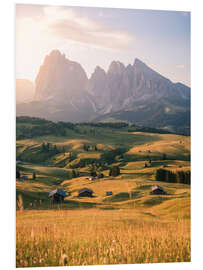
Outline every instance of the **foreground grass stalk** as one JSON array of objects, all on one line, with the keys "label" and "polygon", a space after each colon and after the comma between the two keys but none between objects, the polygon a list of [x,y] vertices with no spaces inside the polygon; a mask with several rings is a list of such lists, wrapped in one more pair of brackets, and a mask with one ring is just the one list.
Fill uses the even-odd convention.
[{"label": "foreground grass stalk", "polygon": [[108,264],[124,264],[166,262],[177,262],[190,261],[190,224],[189,220],[184,220],[163,222],[160,220],[151,221],[146,219],[141,222],[139,218],[135,219],[136,213],[132,210],[126,212],[124,217],[119,211],[105,211],[101,210],[67,211],[59,211],[51,210],[40,213],[37,211],[25,211],[17,213],[17,233],[16,237],[17,247],[17,253],[16,257],[17,267],[23,267],[69,265],[85,265]]}]

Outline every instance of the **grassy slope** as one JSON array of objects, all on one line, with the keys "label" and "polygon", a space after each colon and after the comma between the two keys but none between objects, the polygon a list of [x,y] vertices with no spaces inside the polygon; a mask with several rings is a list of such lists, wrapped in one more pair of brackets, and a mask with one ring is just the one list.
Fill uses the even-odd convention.
[{"label": "grassy slope", "polygon": [[[145,133],[137,133],[133,134],[109,129],[98,128],[95,135],[76,134],[73,132],[66,137],[42,137],[30,140],[21,140],[16,143],[19,147],[17,151],[24,151],[28,146],[32,149],[39,146],[44,140],[55,143],[59,146],[65,146],[67,151],[72,151],[78,159],[99,158],[104,151],[123,146],[127,149],[121,162],[121,175],[115,178],[108,177],[108,171],[103,171],[106,178],[90,181],[84,176],[72,179],[67,178],[68,169],[31,164],[23,164],[23,174],[28,175],[29,179],[23,182],[16,182],[17,195],[22,194],[24,203],[25,211],[17,211],[17,266],[38,266],[96,264],[117,263],[163,262],[172,261],[190,261],[190,187],[184,184],[160,183],[154,180],[155,170],[165,165],[172,170],[180,170],[179,166],[182,166],[181,170],[188,170],[190,166],[190,142],[189,137],[174,135],[165,135]],[[64,189],[69,195],[65,200],[64,204],[59,206],[50,206],[47,193],[57,187]],[[153,184],[160,184],[167,192],[168,196],[155,196],[148,194]],[[94,192],[94,198],[77,198],[77,190],[84,187],[91,188]],[[83,142],[98,146],[98,151],[83,152]],[[144,164],[148,155],[154,160],[151,167],[144,168]],[[65,159],[66,154],[58,154],[55,159]],[[164,152],[171,159],[161,160]],[[37,180],[32,180],[32,172],[37,173]],[[113,191],[113,196],[106,196],[106,191]],[[80,172],[86,173],[86,167],[79,168]],[[31,207],[28,203],[36,201],[36,205]],[[63,258],[63,254],[67,254],[67,262]],[[33,248],[34,241],[38,248]],[[39,205],[39,200],[42,200],[42,205]]]},{"label": "grassy slope", "polygon": [[[96,134],[92,134],[89,129],[90,133],[84,134],[78,134],[71,130],[66,137],[62,137],[44,136],[28,140],[21,140],[17,141],[17,158],[26,161],[32,159],[31,162],[40,163],[56,165],[69,166],[69,154],[70,152],[79,160],[77,161],[100,159],[102,154],[106,151],[121,147],[125,149],[124,161],[145,160],[149,156],[156,161],[162,159],[164,153],[166,154],[168,159],[185,160],[189,160],[190,156],[190,138],[178,135],[146,133],[141,132],[131,133],[108,128],[98,128],[100,127],[94,129]],[[56,146],[59,149],[65,148],[66,154],[54,154],[42,153],[40,150],[43,142],[49,142]],[[92,146],[96,145],[98,149],[96,152],[92,151],[86,152],[83,148],[84,143]],[[85,128],[81,128],[81,132],[86,131],[87,133],[87,127]],[[149,155],[148,151],[152,151]]]}]

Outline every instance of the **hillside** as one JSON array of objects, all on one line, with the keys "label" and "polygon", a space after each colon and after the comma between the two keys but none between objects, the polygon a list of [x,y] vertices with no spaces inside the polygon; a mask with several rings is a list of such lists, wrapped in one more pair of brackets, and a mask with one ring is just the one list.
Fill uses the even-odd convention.
[{"label": "hillside", "polygon": [[[17,165],[18,169],[30,179],[27,184],[23,183],[17,183],[17,192],[26,191],[28,195],[32,188],[34,188],[30,194],[31,198],[35,197],[34,193],[35,187],[37,187],[37,198],[42,191],[42,197],[47,199],[48,192],[59,185],[74,196],[66,199],[73,199],[76,191],[86,185],[91,186],[95,191],[102,192],[95,201],[104,204],[105,190],[113,189],[114,183],[108,174],[110,168],[114,165],[119,165],[121,174],[115,178],[119,188],[119,192],[115,190],[115,196],[120,196],[119,193],[127,193],[126,187],[132,190],[142,183],[148,187],[147,194],[154,183],[156,170],[163,167],[173,171],[182,170],[190,170],[190,137],[173,134],[165,134],[137,131],[129,132],[124,123],[111,125],[103,124],[92,126],[87,123],[74,125],[70,123],[61,123],[61,129],[53,123],[46,120],[34,118],[17,118],[17,135],[21,139],[18,139],[16,145],[17,149],[16,156],[21,162]],[[96,170],[102,172],[105,178],[92,183],[86,179],[95,163],[96,165]],[[19,132],[25,131],[27,127],[31,135],[27,132],[28,138],[21,138]],[[76,170],[80,177],[73,178],[72,171]],[[32,181],[32,174],[34,171],[37,176],[37,181]],[[96,187],[101,184],[103,187],[101,190]],[[167,186],[165,187],[170,189],[170,184],[163,184]],[[36,129],[38,133],[31,132]],[[144,164],[148,164],[147,168]]]},{"label": "hillside", "polygon": [[[62,122],[56,123],[43,119],[26,117],[19,117],[17,121],[17,139],[16,143],[17,169],[20,173],[23,180],[16,180],[16,186],[17,212],[16,217],[17,267],[35,266],[115,264],[155,262],[175,262],[190,261],[190,185],[179,183],[156,179],[156,173],[158,169],[167,170],[176,174],[190,171],[190,137],[168,133],[162,130],[151,129],[130,126],[125,123],[81,123],[75,124]],[[64,203],[54,204],[50,203],[48,194],[57,188],[66,192]],[[160,185],[168,195],[150,195],[153,185]],[[78,197],[78,191],[85,188],[93,190],[93,197]],[[119,166],[121,173],[117,176],[109,176],[109,170],[115,166]],[[104,175],[91,181],[89,177],[94,169],[98,175]]]},{"label": "hillside", "polygon": [[[17,158],[23,161],[48,164],[74,168],[80,167],[97,159],[101,163],[112,163],[117,160],[123,162],[143,159],[143,162],[149,155],[153,160],[161,159],[164,153],[171,159],[176,159],[176,157],[182,160],[190,160],[189,137],[172,134],[160,134],[160,129],[155,133],[145,132],[144,133],[140,127],[136,132],[136,128],[129,127],[124,122],[119,129],[119,124],[91,124],[87,123],[81,124],[74,124],[62,122],[54,123],[50,121],[33,118],[23,118],[17,118]],[[140,145],[145,146],[145,150],[142,154],[138,153]],[[43,143],[49,143],[49,150],[43,148]],[[85,146],[89,146],[89,151],[85,150]],[[161,144],[161,150],[157,147]],[[150,155],[147,151],[151,149]],[[118,158],[122,155],[122,158]]]}]

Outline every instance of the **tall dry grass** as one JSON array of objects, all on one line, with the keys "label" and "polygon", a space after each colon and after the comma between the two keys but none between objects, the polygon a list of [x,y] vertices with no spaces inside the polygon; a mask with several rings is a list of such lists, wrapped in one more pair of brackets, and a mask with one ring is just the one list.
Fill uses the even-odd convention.
[{"label": "tall dry grass", "polygon": [[17,208],[21,211],[25,210],[24,209],[24,207],[22,195],[18,195],[17,204]]},{"label": "tall dry grass", "polygon": [[25,211],[17,213],[17,224],[16,242],[17,246],[16,263],[17,267],[36,266],[80,265],[123,264],[168,262],[177,262],[190,261],[190,220],[170,220],[164,222],[158,218],[143,216],[133,210],[122,211],[116,210],[95,210],[74,210]]}]

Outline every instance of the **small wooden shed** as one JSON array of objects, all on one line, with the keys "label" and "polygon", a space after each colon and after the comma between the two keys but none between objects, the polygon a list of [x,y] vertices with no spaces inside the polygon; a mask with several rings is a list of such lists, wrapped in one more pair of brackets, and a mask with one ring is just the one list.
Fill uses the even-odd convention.
[{"label": "small wooden shed", "polygon": [[92,197],[93,191],[92,190],[87,188],[82,188],[84,189],[80,189],[78,192],[78,197]]},{"label": "small wooden shed", "polygon": [[56,189],[52,191],[49,193],[49,195],[50,201],[54,203],[58,203],[63,202],[65,197],[66,197],[66,195],[65,191],[64,191],[60,189]]},{"label": "small wooden shed", "polygon": [[157,185],[156,185],[154,186],[153,186],[151,191],[150,194],[155,195],[159,195],[157,194],[163,195],[167,194],[161,186]]},{"label": "small wooden shed", "polygon": [[17,164],[22,164],[22,161],[21,160],[17,160],[16,163]]}]

